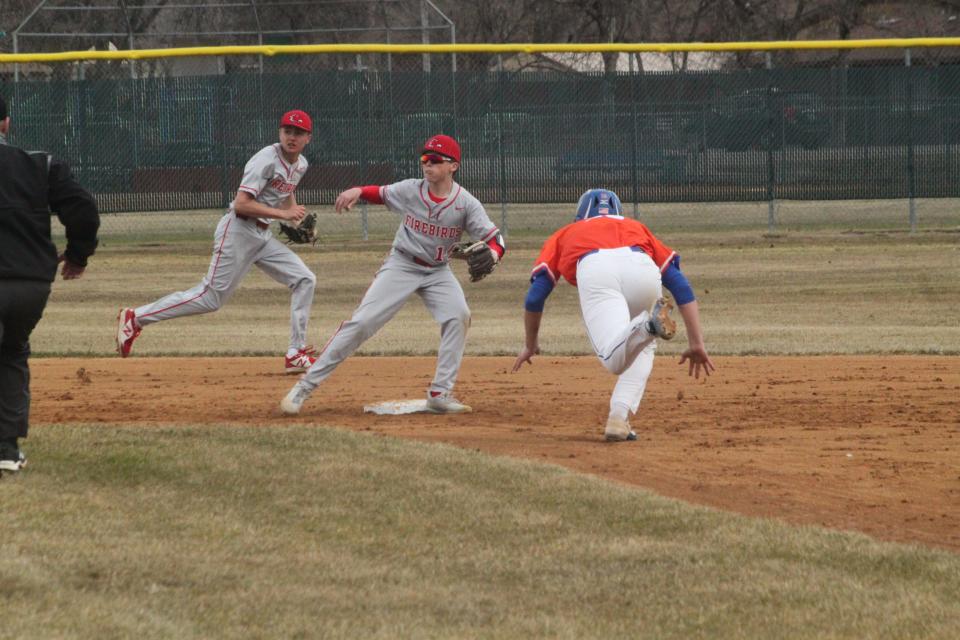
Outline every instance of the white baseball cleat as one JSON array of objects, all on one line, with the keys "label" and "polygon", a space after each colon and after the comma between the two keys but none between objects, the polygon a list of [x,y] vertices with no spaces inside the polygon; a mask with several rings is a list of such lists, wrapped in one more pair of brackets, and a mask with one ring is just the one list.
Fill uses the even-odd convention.
[{"label": "white baseball cleat", "polygon": [[629,422],[625,419],[618,418],[613,416],[609,416],[606,425],[604,434],[607,441],[632,441],[637,439],[636,433],[631,428]]},{"label": "white baseball cleat", "polygon": [[428,391],[426,403],[426,410],[432,413],[467,413],[472,411],[471,407],[462,403],[457,400],[448,392]]},{"label": "white baseball cleat", "polygon": [[289,415],[297,415],[300,411],[304,403],[311,393],[311,391],[306,389],[298,382],[280,402],[280,408],[283,413]]}]

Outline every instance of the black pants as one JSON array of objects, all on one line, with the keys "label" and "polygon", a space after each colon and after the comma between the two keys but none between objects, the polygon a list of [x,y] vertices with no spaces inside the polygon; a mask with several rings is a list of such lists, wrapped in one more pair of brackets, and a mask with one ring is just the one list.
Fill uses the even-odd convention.
[{"label": "black pants", "polygon": [[29,280],[14,280],[0,279],[0,439],[26,437],[29,425],[29,412],[30,402],[28,357],[30,353],[29,336],[41,317],[49,296],[51,286],[49,282]]}]

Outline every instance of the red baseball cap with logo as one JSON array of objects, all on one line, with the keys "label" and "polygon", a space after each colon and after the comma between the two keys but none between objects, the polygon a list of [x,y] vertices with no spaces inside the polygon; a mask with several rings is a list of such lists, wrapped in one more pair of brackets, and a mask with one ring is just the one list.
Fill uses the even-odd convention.
[{"label": "red baseball cap with logo", "polygon": [[460,147],[456,140],[450,136],[441,134],[432,137],[426,142],[423,148],[423,152],[432,153],[436,153],[447,157],[457,162],[461,162],[461,152]]},{"label": "red baseball cap with logo", "polygon": [[291,126],[302,129],[307,132],[312,132],[312,121],[310,117],[305,111],[299,110],[291,110],[284,114],[280,121],[280,127],[287,126]]}]

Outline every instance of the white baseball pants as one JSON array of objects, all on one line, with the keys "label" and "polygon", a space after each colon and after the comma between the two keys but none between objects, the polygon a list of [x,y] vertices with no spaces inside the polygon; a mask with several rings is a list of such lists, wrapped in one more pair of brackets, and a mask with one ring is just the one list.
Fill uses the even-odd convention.
[{"label": "white baseball pants", "polygon": [[647,380],[652,370],[656,341],[646,328],[650,310],[662,293],[660,271],[648,255],[627,247],[614,249],[603,249],[583,257],[577,267],[577,282],[583,319],[593,348],[603,366],[618,377],[610,402],[611,412],[618,406],[628,408],[631,413],[636,413],[643,395]]},{"label": "white baseball pants", "polygon": [[165,320],[215,311],[227,302],[251,267],[255,265],[267,275],[291,290],[291,310],[290,349],[301,349],[306,345],[307,327],[317,278],[296,254],[273,236],[269,228],[261,230],[254,221],[238,217],[229,211],[219,222],[214,237],[213,253],[208,271],[200,283],[190,289],[170,294],[154,302],[135,309],[137,322],[142,327]]}]

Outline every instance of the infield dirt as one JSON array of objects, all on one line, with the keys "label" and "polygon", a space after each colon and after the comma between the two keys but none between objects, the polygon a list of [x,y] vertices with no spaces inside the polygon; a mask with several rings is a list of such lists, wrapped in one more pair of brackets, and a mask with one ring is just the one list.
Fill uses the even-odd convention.
[{"label": "infield dirt", "polygon": [[345,362],[309,399],[299,417],[282,417],[277,404],[297,378],[283,374],[281,358],[53,358],[32,360],[32,423],[164,424],[278,424],[292,422],[449,444],[496,454],[535,459],[646,488],[665,496],[753,516],[778,518],[796,524],[860,531],[883,540],[917,543],[960,551],[960,358],[930,356],[716,357],[718,371],[706,381],[690,378],[673,356],[658,356],[641,409],[631,422],[640,437],[637,442],[609,444],[601,439],[613,379],[590,357],[539,357],[517,374],[509,373],[512,357],[466,358],[456,395],[474,408],[473,414],[378,416],[363,413],[362,406],[376,401],[421,398],[433,374],[432,357],[355,357]]}]

